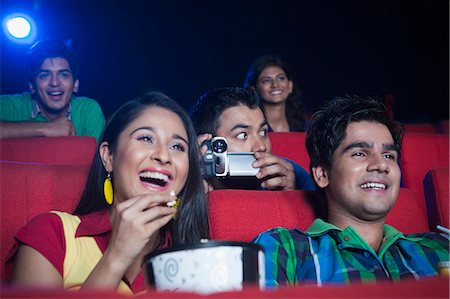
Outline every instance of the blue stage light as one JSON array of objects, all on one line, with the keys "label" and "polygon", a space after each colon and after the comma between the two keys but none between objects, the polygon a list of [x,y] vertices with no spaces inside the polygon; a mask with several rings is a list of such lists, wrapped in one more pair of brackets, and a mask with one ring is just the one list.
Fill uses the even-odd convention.
[{"label": "blue stage light", "polygon": [[6,23],[6,25],[9,33],[15,38],[19,38],[20,39],[28,37],[31,31],[31,26],[29,22],[25,18],[21,17],[16,17],[9,19]]},{"label": "blue stage light", "polygon": [[28,16],[24,14],[14,14],[8,16],[4,18],[3,23],[3,29],[6,36],[12,41],[18,43],[24,43],[29,44],[33,43],[36,37],[36,27],[34,21]]}]

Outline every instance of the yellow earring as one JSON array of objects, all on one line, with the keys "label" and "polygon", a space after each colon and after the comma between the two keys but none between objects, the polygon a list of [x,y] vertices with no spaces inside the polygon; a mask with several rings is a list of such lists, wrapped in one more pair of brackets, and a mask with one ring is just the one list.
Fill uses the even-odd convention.
[{"label": "yellow earring", "polygon": [[111,176],[109,172],[108,171],[107,177],[104,182],[104,194],[106,202],[110,205],[113,203],[113,189],[111,180]]}]

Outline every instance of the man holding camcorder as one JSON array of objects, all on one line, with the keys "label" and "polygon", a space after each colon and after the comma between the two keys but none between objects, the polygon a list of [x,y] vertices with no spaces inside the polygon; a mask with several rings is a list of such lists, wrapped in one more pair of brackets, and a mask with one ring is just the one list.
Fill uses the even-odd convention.
[{"label": "man holding camcorder", "polygon": [[308,173],[300,166],[294,162],[272,154],[272,146],[268,134],[268,124],[259,106],[259,102],[256,95],[252,90],[238,87],[214,89],[204,94],[197,102],[191,111],[191,115],[198,137],[199,142],[202,146],[204,175],[209,184],[207,190],[229,188],[253,189],[288,190],[302,189],[311,190],[315,189],[314,183]]}]

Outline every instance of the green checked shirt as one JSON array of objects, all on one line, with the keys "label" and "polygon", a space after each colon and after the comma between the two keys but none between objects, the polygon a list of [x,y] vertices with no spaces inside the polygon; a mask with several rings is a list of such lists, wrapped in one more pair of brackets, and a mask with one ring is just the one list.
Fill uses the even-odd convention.
[{"label": "green checked shirt", "polygon": [[389,279],[396,281],[407,278],[419,279],[423,277],[434,276],[438,275],[437,262],[449,260],[449,240],[439,234],[430,232],[418,234],[405,235],[388,225],[384,224],[384,237],[378,254],[365,242],[351,226],[343,230],[320,219],[316,219],[306,232],[297,229],[275,228],[259,234],[254,241],[265,248],[266,287],[291,286],[308,283],[313,283],[320,286],[327,283],[348,284],[355,282],[372,282]]}]

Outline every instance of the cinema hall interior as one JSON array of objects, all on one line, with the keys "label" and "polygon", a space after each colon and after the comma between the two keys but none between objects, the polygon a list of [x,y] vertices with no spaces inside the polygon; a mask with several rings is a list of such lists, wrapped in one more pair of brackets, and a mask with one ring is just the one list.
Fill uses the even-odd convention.
[{"label": "cinema hall interior", "polygon": [[450,298],[449,104],[450,100],[449,0],[0,0],[0,298],[253,298]]}]

